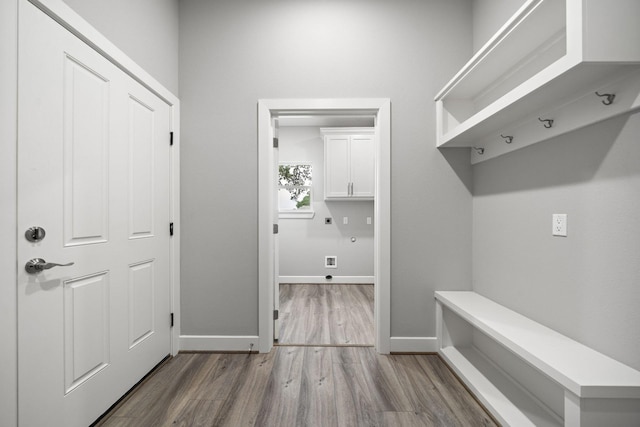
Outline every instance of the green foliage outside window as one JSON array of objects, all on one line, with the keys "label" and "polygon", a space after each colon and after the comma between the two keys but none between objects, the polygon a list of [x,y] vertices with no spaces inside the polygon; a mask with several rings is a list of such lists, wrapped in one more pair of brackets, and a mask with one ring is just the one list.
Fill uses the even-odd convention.
[{"label": "green foliage outside window", "polygon": [[302,200],[297,202],[295,206],[299,209],[306,206],[310,206],[310,194],[307,194]]},{"label": "green foliage outside window", "polygon": [[308,164],[294,164],[286,165],[279,165],[279,173],[278,182],[279,188],[286,190],[290,195],[290,199],[296,203],[296,209],[298,209],[310,207],[311,203],[312,166]]}]

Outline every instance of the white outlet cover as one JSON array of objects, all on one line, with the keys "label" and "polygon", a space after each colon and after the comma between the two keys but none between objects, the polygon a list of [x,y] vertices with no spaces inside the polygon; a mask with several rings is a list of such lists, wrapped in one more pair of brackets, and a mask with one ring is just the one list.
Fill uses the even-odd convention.
[{"label": "white outlet cover", "polygon": [[552,235],[556,236],[567,237],[567,214],[553,214],[552,219]]}]

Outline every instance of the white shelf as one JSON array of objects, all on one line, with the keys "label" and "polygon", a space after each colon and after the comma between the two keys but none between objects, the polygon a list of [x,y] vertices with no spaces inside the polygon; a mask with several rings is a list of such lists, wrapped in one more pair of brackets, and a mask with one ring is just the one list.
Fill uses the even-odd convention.
[{"label": "white shelf", "polygon": [[436,292],[436,299],[449,309],[473,326],[494,340],[577,396],[585,398],[619,398],[640,399],[640,372],[594,350],[532,320],[496,303],[474,292]]},{"label": "white shelf", "polygon": [[[499,135],[520,122],[526,122],[562,104],[570,105],[571,101],[597,90],[614,76],[621,76],[633,70],[640,70],[640,43],[632,41],[640,39],[640,27],[637,23],[640,5],[636,0],[609,0],[605,6],[601,0],[529,0],[512,17],[436,96],[438,147],[478,147],[492,143],[506,145]],[[573,120],[570,125],[565,124],[566,132],[615,115],[631,111],[632,106],[618,109],[601,109],[602,113],[594,118]],[[508,148],[489,153],[476,159],[480,161],[525,146],[509,144]],[[535,132],[540,135],[536,143],[549,137],[541,125]],[[593,103],[597,105],[601,101],[594,96]],[[513,135],[517,141],[521,135]]]},{"label": "white shelf", "polygon": [[504,425],[542,427],[555,427],[563,425],[562,420],[514,382],[510,377],[488,360],[476,349],[472,347],[462,347],[458,348],[450,346],[441,349],[440,354],[483,404],[488,409],[497,417],[499,422]]},{"label": "white shelf", "polygon": [[442,357],[493,415],[505,426],[537,426],[596,427],[611,425],[628,427],[640,425],[640,372],[577,342],[555,331],[471,291],[435,292],[436,303],[438,351]]},{"label": "white shelf", "polygon": [[[478,135],[474,140],[474,146],[483,147],[485,152],[481,155],[474,150],[471,154],[471,163],[473,164],[496,157],[509,152],[571,132],[592,124],[624,114],[628,114],[640,110],[640,68],[607,66],[600,64],[603,68],[612,68],[601,84],[592,84],[588,90],[581,92],[577,89],[568,97],[559,96],[571,87],[580,86],[577,70],[569,76],[557,79],[543,90],[553,95],[554,102],[541,110],[526,113],[527,119],[519,121],[513,119],[502,124],[494,130],[489,129],[482,137],[480,131],[483,127],[488,128],[493,120],[488,120],[474,130]],[[595,92],[616,94],[614,102],[610,105],[604,105]],[[554,119],[553,127],[546,129],[538,119],[540,117]],[[535,95],[522,99],[532,103],[528,108],[523,102],[522,109],[529,108],[538,104],[533,99]],[[511,144],[506,144],[501,135],[515,136]],[[501,115],[503,121],[519,108],[513,107],[510,112]],[[593,64],[590,69],[594,69]]]}]

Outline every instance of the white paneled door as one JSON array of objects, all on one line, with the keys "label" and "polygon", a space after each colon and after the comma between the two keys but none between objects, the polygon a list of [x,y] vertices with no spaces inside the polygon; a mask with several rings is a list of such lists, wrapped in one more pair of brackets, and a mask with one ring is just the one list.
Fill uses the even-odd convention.
[{"label": "white paneled door", "polygon": [[[21,1],[19,26],[18,250],[19,421],[21,426],[88,426],[170,352],[169,167],[170,106],[27,1]],[[34,259],[31,274],[22,267]],[[45,234],[34,231],[24,234],[30,227],[40,227]],[[50,263],[72,264],[67,266],[54,266]]]}]

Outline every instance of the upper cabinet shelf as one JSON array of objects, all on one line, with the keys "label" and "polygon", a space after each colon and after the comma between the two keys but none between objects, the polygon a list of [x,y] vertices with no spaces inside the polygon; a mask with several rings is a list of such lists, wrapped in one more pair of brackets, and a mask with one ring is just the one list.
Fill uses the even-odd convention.
[{"label": "upper cabinet shelf", "polygon": [[[472,164],[599,121],[640,108],[640,0],[528,0],[471,59],[436,96],[437,126],[437,147],[477,147],[472,152]],[[595,91],[614,94],[615,98],[606,105],[607,98],[596,96]]]}]

